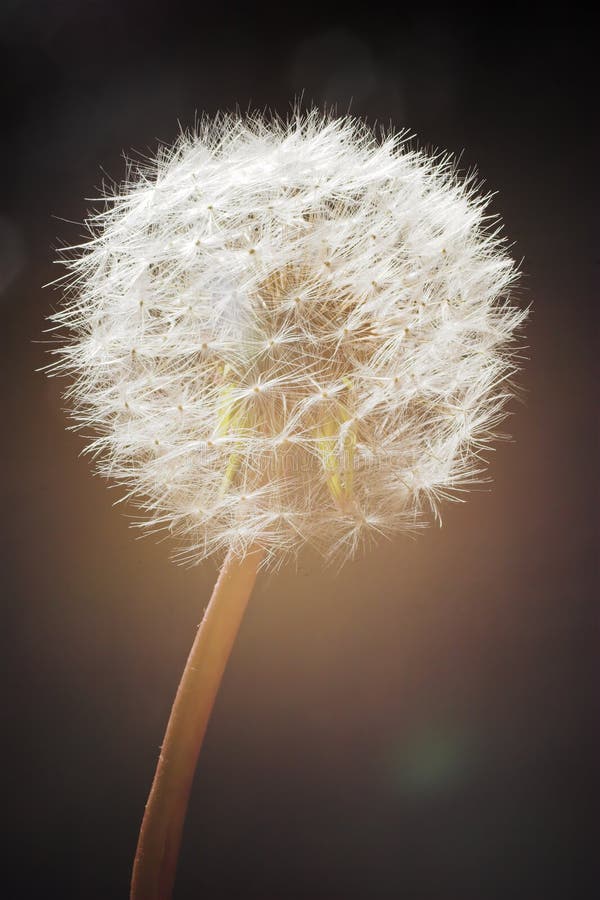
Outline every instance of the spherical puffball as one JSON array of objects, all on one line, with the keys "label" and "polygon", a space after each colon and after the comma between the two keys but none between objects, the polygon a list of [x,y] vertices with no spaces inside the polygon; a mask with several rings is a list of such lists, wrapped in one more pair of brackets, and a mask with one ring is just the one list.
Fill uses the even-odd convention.
[{"label": "spherical puffball", "polygon": [[514,336],[525,315],[508,297],[517,271],[471,177],[461,180],[448,157],[426,155],[397,133],[376,135],[363,123],[351,117],[336,118],[313,111],[284,121],[257,115],[208,118],[149,163],[129,167],[127,183],[105,197],[104,208],[89,218],[90,240],[67,253],[67,290],[64,305],[52,318],[62,336],[52,371],[71,375],[67,396],[78,425],[94,435],[88,448],[102,474],[121,483],[142,512],[141,524],[152,530],[165,528],[178,538],[177,559],[197,562],[211,554],[262,546],[271,565],[309,542],[330,557],[347,558],[372,537],[417,528],[446,496],[481,478],[483,451],[502,420],[515,366]]}]

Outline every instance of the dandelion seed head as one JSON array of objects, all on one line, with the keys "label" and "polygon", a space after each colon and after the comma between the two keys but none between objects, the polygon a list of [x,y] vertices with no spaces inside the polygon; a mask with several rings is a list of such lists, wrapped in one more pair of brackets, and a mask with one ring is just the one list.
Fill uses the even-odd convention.
[{"label": "dandelion seed head", "polygon": [[208,118],[149,163],[129,168],[127,182],[107,195],[102,209],[89,217],[90,240],[67,253],[68,279],[64,305],[51,319],[62,335],[51,371],[71,376],[66,394],[76,423],[93,438],[88,448],[100,473],[120,483],[141,512],[140,524],[149,531],[165,529],[178,540],[177,559],[193,562],[233,549],[241,553],[258,543],[272,565],[310,543],[329,557],[347,558],[378,537],[418,528],[438,512],[439,503],[483,476],[482,452],[497,435],[515,372],[514,337],[526,314],[509,298],[517,270],[472,178],[460,178],[450,159],[413,150],[402,134],[375,135],[359,120],[311,112],[283,121],[257,115]]}]

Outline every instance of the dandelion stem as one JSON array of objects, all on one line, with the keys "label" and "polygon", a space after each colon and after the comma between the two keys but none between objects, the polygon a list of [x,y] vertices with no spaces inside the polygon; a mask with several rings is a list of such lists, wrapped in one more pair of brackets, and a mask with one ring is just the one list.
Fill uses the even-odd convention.
[{"label": "dandelion stem", "polygon": [[171,900],[184,820],[197,761],[220,682],[254,584],[263,553],[255,548],[242,558],[229,553],[225,560],[191,650],[174,701],[142,823],[134,862],[130,896],[131,900]]}]

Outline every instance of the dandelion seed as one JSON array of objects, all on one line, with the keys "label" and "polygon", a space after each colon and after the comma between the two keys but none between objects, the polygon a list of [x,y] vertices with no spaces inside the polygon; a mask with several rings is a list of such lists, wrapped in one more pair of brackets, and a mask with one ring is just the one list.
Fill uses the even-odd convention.
[{"label": "dandelion seed", "polygon": [[[326,118],[314,112],[286,124],[257,117],[208,119],[145,169],[133,170],[128,181],[88,223],[93,238],[66,261],[72,275],[66,305],[52,319],[67,329],[67,342],[58,348],[55,370],[75,377],[68,396],[79,425],[98,431],[98,470],[121,483],[142,512],[140,523],[151,531],[166,526],[179,540],[177,559],[197,562],[210,554],[261,546],[271,566],[310,543],[330,557],[335,534],[335,554],[347,557],[362,544],[356,538],[376,515],[379,531],[389,535],[425,523],[428,502],[437,510],[436,495],[481,477],[478,450],[493,439],[499,421],[498,396],[507,397],[505,377],[513,372],[512,339],[525,314],[508,300],[517,272],[486,212],[487,199],[476,195],[472,179],[461,181],[447,158],[433,158],[409,148],[401,135],[389,134],[380,141],[358,120]],[[331,479],[332,466],[343,472],[343,441],[330,433],[333,419],[308,403],[316,383],[334,384],[344,376],[353,384],[346,403],[362,438],[353,450],[359,472],[353,480],[354,522]],[[249,491],[269,482],[271,502],[286,514],[265,528],[262,507],[247,505],[242,529],[232,491],[242,486]],[[168,491],[160,474],[161,458],[143,452],[160,438],[176,451]],[[294,439],[295,462],[282,477],[274,461],[281,431]],[[468,394],[473,416],[452,428],[439,412],[449,403],[460,404]],[[196,443],[218,433],[229,438],[220,452],[198,465]],[[327,432],[331,447],[326,456],[306,438],[317,429]],[[421,487],[409,493],[398,482],[398,471],[413,470]],[[127,298],[143,290],[142,317],[132,315]],[[195,503],[207,511],[200,534],[196,519],[183,513]],[[265,400],[255,407],[234,399],[246,390]],[[126,419],[118,414],[124,385],[132,404]],[[245,232],[254,237],[245,259],[237,253]],[[174,415],[180,395],[186,395],[186,416]],[[186,234],[203,253],[187,255]],[[427,463],[429,446],[435,446],[438,466]],[[194,318],[181,316],[181,303],[187,301]],[[361,288],[369,275],[374,295]],[[125,365],[123,349],[128,347],[132,365]]]},{"label": "dandelion seed", "polygon": [[[227,559],[189,661],[203,653],[208,690],[191,661],[186,670],[165,740],[167,746],[191,740],[179,731],[183,706],[196,723],[195,739],[182,756],[189,781],[222,670],[259,565],[276,566],[306,545],[316,546],[327,558],[347,559],[377,538],[412,530],[439,515],[439,503],[484,477],[481,452],[497,437],[515,371],[515,336],[527,313],[510,301],[517,270],[472,178],[460,178],[448,157],[433,157],[412,148],[401,133],[377,137],[357,118],[335,118],[313,111],[285,122],[256,115],[209,118],[150,163],[130,168],[128,179],[87,222],[91,239],[65,255],[68,271],[66,301],[51,321],[63,334],[51,372],[71,376],[67,397],[77,425],[96,436],[88,448],[100,473],[120,483],[149,533],[164,529],[179,541],[175,559],[197,563],[214,553]],[[187,796],[166,752],[161,760],[143,826],[131,897],[151,897],[158,881],[169,896]],[[192,709],[196,690],[204,699]]]}]

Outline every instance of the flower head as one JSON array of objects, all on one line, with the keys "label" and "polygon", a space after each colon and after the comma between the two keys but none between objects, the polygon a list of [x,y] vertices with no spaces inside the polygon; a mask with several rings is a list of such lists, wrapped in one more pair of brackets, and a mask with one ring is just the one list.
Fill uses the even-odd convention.
[{"label": "flower head", "polygon": [[470,178],[461,181],[448,158],[432,157],[410,148],[401,134],[375,135],[358,119],[327,117],[314,111],[286,122],[255,116],[222,116],[204,122],[149,164],[130,169],[128,179],[87,222],[92,237],[68,259],[70,288],[64,306],[52,319],[69,335],[58,349],[54,370],[74,376],[67,392],[78,425],[95,433],[88,448],[102,474],[118,480],[141,509],[146,528],[166,528],[180,539],[180,557],[193,561],[232,548],[241,552],[258,543],[272,562],[310,542],[328,555],[350,556],[369,537],[415,528],[439,501],[482,475],[482,451],[494,435],[511,391],[508,380],[514,371],[513,337],[525,314],[508,299],[517,272]]}]

